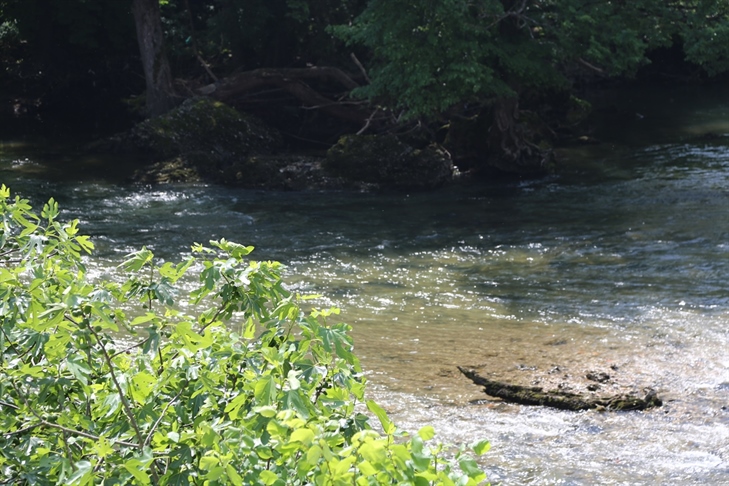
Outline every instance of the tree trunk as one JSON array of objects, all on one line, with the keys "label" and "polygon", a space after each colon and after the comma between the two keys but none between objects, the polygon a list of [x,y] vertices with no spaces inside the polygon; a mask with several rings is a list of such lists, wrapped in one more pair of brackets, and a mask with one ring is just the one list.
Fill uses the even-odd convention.
[{"label": "tree trunk", "polygon": [[158,0],[133,0],[132,7],[136,28],[137,35],[146,83],[146,108],[148,116],[155,117],[165,113],[176,105],[176,101],[172,84],[172,79],[170,67],[164,51],[164,44],[160,13]]}]

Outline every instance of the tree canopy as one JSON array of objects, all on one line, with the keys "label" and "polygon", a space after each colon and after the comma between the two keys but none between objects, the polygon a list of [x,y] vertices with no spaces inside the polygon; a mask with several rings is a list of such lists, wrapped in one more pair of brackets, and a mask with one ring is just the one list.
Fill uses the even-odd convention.
[{"label": "tree canopy", "polygon": [[655,49],[675,44],[682,47],[686,60],[699,66],[709,74],[716,74],[727,70],[729,38],[729,2],[718,0],[664,2],[654,0],[622,1],[558,0],[448,0],[425,2],[411,2],[407,0],[371,0],[352,26],[336,27],[335,32],[353,45],[365,46],[370,54],[372,83],[356,92],[369,99],[380,99],[387,105],[406,110],[412,116],[440,114],[459,104],[484,101],[498,97],[513,97],[526,90],[567,87],[581,69],[604,77],[634,75],[640,67],[650,62],[650,55]]}]

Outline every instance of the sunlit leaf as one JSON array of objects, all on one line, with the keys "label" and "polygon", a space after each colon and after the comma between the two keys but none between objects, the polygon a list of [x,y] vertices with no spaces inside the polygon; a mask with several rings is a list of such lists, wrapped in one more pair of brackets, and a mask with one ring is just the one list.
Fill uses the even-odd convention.
[{"label": "sunlit leaf", "polygon": [[435,430],[432,426],[428,425],[429,426],[425,426],[418,430],[418,434],[421,438],[423,441],[427,441],[431,439],[435,436]]},{"label": "sunlit leaf", "polygon": [[391,434],[395,432],[395,427],[387,415],[384,409],[383,409],[375,402],[369,399],[366,403],[369,410],[376,415],[381,424],[383,429],[386,434]]},{"label": "sunlit leaf", "polygon": [[78,380],[84,384],[88,384],[88,377],[92,372],[92,371],[87,362],[87,358],[79,355],[71,355],[66,360],[66,365],[69,370]]},{"label": "sunlit leaf", "polygon": [[127,255],[127,259],[120,266],[127,271],[136,272],[142,269],[143,267],[151,262],[154,256],[152,252],[145,247],[140,250]]},{"label": "sunlit leaf", "polygon": [[489,451],[491,446],[489,441],[487,440],[483,440],[476,443],[472,446],[472,448],[477,455],[482,455]]}]

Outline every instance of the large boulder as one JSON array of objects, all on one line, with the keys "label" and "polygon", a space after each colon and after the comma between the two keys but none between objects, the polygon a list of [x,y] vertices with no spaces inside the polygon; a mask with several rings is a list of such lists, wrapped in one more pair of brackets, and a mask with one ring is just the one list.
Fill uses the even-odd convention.
[{"label": "large boulder", "polygon": [[415,148],[403,142],[394,135],[349,135],[341,138],[328,152],[323,168],[333,176],[340,177],[354,184],[359,183],[370,184],[377,187],[407,190],[422,190],[433,189],[453,179],[454,168],[447,151],[431,145],[421,149]]},{"label": "large boulder", "polygon": [[205,153],[216,159],[247,155],[251,153],[269,152],[280,148],[282,144],[281,135],[256,117],[241,113],[223,103],[202,97],[187,99],[180,106],[161,116],[148,119],[136,125],[128,131],[114,136],[100,144],[101,148],[108,149],[121,153],[147,154],[152,160],[169,159],[184,154]]},{"label": "large boulder", "polygon": [[137,170],[132,179],[144,182],[193,182],[200,181],[249,187],[261,187],[282,167],[281,163],[268,165],[255,158],[281,149],[283,144],[280,133],[253,116],[239,112],[223,103],[200,97],[186,100],[182,105],[162,116],[145,120],[126,132],[116,135],[93,146],[91,150],[135,155],[148,161],[147,165]]}]

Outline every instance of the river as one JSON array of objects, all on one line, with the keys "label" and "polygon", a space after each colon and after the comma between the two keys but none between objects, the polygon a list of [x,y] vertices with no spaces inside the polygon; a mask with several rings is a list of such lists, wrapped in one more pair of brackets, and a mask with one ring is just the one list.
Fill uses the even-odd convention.
[{"label": "river", "polygon": [[[657,89],[598,96],[595,104],[614,107],[593,134],[604,143],[561,151],[560,173],[544,180],[496,184],[473,183],[425,194],[275,193],[198,185],[136,186],[119,182],[134,160],[99,160],[27,135],[0,141],[0,179],[14,191],[30,198],[37,208],[51,195],[59,201],[66,217],[78,217],[99,248],[89,266],[99,274],[112,271],[125,254],[146,244],[161,258],[176,260],[194,243],[222,237],[257,247],[254,257],[284,261],[292,288],[323,294],[320,305],[341,307],[341,319],[353,325],[356,348],[370,380],[370,391],[406,430],[433,423],[442,441],[463,444],[487,437],[493,449],[480,460],[493,483],[515,485],[729,484],[729,128],[729,92],[687,89],[670,91]],[[490,399],[456,371],[456,364],[475,368],[486,376],[529,384],[581,386],[587,371],[607,372],[612,378],[600,387],[606,393],[653,387],[666,405],[648,412],[567,412],[506,404]]]}]

